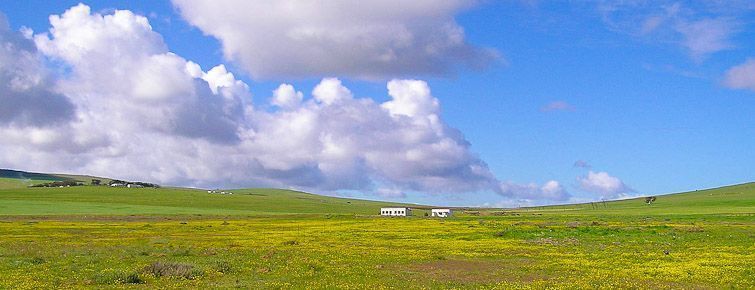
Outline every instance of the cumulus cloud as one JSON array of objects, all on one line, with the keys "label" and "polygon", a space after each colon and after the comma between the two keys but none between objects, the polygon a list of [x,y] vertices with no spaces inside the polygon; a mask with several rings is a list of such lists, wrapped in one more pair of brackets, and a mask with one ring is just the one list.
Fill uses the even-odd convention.
[{"label": "cumulus cloud", "polygon": [[75,108],[68,98],[58,93],[55,88],[54,80],[43,63],[34,43],[20,32],[12,31],[4,15],[0,14],[0,125],[35,126],[54,126],[60,123],[64,123],[74,117]]},{"label": "cumulus cloud", "polygon": [[541,112],[545,112],[564,111],[574,111],[575,109],[576,108],[572,105],[564,101],[554,101],[547,104],[540,109]]},{"label": "cumulus cloud", "polygon": [[[0,162],[6,166],[30,170],[83,173],[175,185],[206,187],[230,187],[263,186],[330,192],[341,190],[357,190],[400,199],[408,192],[441,193],[451,194],[487,191],[522,199],[561,200],[569,196],[557,181],[549,181],[542,185],[502,183],[491,173],[485,162],[472,152],[462,133],[446,124],[441,117],[441,108],[426,82],[419,80],[395,79],[386,83],[388,101],[380,103],[371,98],[357,98],[338,78],[325,78],[311,90],[310,99],[290,84],[283,84],[273,91],[270,101],[278,110],[258,110],[252,104],[248,85],[238,79],[221,64],[206,71],[198,65],[170,52],[159,34],[153,31],[147,19],[129,11],[117,10],[105,15],[94,13],[86,5],[80,4],[59,15],[50,16],[50,32],[34,34],[33,41],[12,40],[28,47],[4,49],[15,55],[37,52],[65,67],[65,77],[54,80],[57,93],[46,98],[58,97],[70,101],[73,117],[67,117],[54,128],[35,123],[0,127]],[[9,108],[15,112],[25,110],[22,106]],[[43,114],[55,115],[60,112],[49,111]]]},{"label": "cumulus cloud", "polygon": [[447,1],[427,0],[407,2],[390,0],[350,1],[261,1],[227,0],[216,1],[174,0],[174,4],[189,23],[220,40],[226,58],[238,63],[255,78],[281,78],[316,77],[324,75],[336,75],[363,78],[386,78],[421,74],[434,75],[444,75],[452,73],[460,67],[483,68],[499,57],[493,49],[476,47],[466,42],[463,28],[456,23],[453,17],[473,3],[468,1]]},{"label": "cumulus cloud", "polygon": [[750,90],[755,91],[755,58],[751,58],[744,63],[731,68],[726,72],[724,80],[724,85],[730,88],[739,89],[746,89]]},{"label": "cumulus cloud", "polygon": [[616,177],[610,175],[606,172],[597,172],[589,171],[587,175],[579,177],[577,179],[580,189],[593,193],[600,194],[601,198],[608,199],[613,199],[622,197],[629,193],[634,192],[634,190],[625,184],[623,181]]},{"label": "cumulus cloud", "polygon": [[303,94],[288,84],[277,89],[271,102],[286,109],[273,112],[253,109],[247,84],[238,80],[221,65],[204,72],[198,65],[169,52],[161,36],[152,30],[146,18],[121,10],[105,15],[93,14],[86,5],[78,5],[59,15],[51,16],[51,32],[34,35],[35,43],[26,43],[70,69],[66,78],[58,81],[59,89],[79,108],[75,120],[67,121],[65,130],[9,127],[3,129],[1,161],[9,166],[25,168],[32,164],[41,170],[70,171],[185,185],[256,185],[334,190],[345,189],[373,190],[377,183],[398,189],[428,192],[465,192],[487,189],[494,178],[483,161],[470,152],[468,143],[459,132],[443,123],[438,114],[437,102],[423,81],[398,80],[388,83],[391,101],[381,104],[367,98],[358,100],[337,78],[325,78],[312,91],[313,98],[303,103]]},{"label": "cumulus cloud", "polygon": [[[220,66],[204,74],[197,65],[169,52],[160,35],[153,31],[147,19],[125,10],[118,10],[109,15],[92,14],[88,6],[81,4],[70,9],[60,16],[54,15],[50,17],[51,28],[49,33],[35,35],[34,39],[37,46],[45,55],[65,63],[71,70],[71,77],[61,82],[61,91],[87,109],[80,117],[86,122],[111,123],[110,130],[121,132],[149,129],[172,135],[179,135],[191,138],[202,138],[213,142],[224,143],[238,142],[239,138],[236,124],[244,119],[248,88]],[[140,120],[136,124],[129,120]]]},{"label": "cumulus cloud", "polygon": [[289,84],[281,84],[273,93],[273,97],[271,103],[281,108],[286,109],[293,109],[298,107],[301,103],[303,99],[303,93],[295,90],[293,86]]}]

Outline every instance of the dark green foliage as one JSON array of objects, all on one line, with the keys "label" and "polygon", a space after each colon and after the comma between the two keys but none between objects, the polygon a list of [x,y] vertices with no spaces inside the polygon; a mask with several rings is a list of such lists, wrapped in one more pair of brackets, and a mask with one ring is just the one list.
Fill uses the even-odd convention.
[{"label": "dark green foliage", "polygon": [[83,186],[84,184],[78,181],[72,180],[67,180],[63,181],[56,181],[47,183],[43,183],[30,186],[32,187],[60,187],[79,186]]}]

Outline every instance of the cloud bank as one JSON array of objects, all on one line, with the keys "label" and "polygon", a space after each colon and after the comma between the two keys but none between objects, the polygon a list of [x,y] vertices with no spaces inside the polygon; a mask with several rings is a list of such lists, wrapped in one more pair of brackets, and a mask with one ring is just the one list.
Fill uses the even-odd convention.
[{"label": "cloud bank", "polygon": [[[221,64],[208,70],[169,51],[161,36],[153,30],[145,17],[121,9],[105,15],[92,13],[86,5],[78,4],[61,15],[50,16],[50,31],[36,34],[9,31],[7,24],[0,27],[3,46],[0,84],[18,91],[2,95],[3,100],[17,101],[20,105],[0,108],[11,111],[0,120],[0,162],[5,167],[45,171],[76,172],[177,185],[205,187],[252,186],[289,187],[317,191],[359,190],[390,198],[404,198],[407,192],[444,193],[450,194],[489,191],[512,197],[543,200],[568,198],[569,194],[554,180],[543,185],[502,183],[492,174],[486,164],[470,150],[470,145],[461,132],[447,125],[441,118],[441,106],[424,80],[392,79],[386,85],[388,101],[379,103],[370,98],[356,98],[338,78],[325,78],[307,95],[290,84],[281,84],[268,100],[275,110],[259,110],[252,104],[248,85],[239,80]],[[43,64],[43,58],[65,67],[66,75],[55,78]]]},{"label": "cloud bank", "polygon": [[391,0],[347,1],[301,1],[189,0],[173,0],[174,4],[188,22],[221,41],[225,58],[240,64],[254,79],[316,77],[324,75],[335,75],[371,79],[384,79],[398,76],[429,75],[448,75],[460,68],[484,68],[498,58],[498,53],[489,48],[476,47],[466,42],[463,28],[455,22],[454,16],[474,3],[467,1],[448,1],[426,0],[408,2]]}]

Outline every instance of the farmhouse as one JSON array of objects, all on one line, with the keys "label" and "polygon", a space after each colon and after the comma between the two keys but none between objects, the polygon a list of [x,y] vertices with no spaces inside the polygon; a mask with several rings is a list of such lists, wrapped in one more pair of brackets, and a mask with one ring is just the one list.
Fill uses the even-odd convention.
[{"label": "farmhouse", "polygon": [[434,217],[448,217],[452,215],[452,210],[447,208],[437,208],[431,210],[431,216]]},{"label": "farmhouse", "polygon": [[388,207],[384,208],[381,208],[381,216],[411,216],[411,208],[405,207]]}]

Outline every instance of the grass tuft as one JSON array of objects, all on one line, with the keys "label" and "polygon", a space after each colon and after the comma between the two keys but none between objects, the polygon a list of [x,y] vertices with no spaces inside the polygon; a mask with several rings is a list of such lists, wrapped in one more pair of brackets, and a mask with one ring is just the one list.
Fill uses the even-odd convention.
[{"label": "grass tuft", "polygon": [[204,275],[204,271],[197,269],[192,265],[183,263],[171,262],[155,262],[145,268],[144,271],[156,277],[177,277],[192,280]]}]

